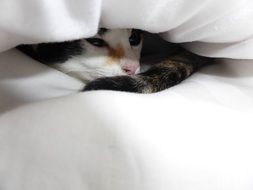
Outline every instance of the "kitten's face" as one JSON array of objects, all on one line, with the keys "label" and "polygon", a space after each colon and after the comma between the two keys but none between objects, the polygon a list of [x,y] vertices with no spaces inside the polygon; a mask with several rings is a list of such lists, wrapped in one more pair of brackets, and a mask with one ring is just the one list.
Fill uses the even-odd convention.
[{"label": "kitten's face", "polygon": [[140,70],[140,62],[139,64],[141,50],[142,46],[142,36],[139,30],[125,29],[114,29],[112,30],[100,29],[99,33],[95,36],[91,38],[82,40],[82,45],[85,49],[83,54],[75,57],[67,62],[63,64],[65,68],[65,71],[68,70],[68,74],[78,78],[85,81],[89,81],[97,78],[106,76],[127,75],[132,75],[138,73]]}]

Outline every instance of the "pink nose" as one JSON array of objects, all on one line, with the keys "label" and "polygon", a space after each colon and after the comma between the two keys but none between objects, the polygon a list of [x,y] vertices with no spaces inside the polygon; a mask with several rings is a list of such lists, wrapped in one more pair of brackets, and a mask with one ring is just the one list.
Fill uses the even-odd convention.
[{"label": "pink nose", "polygon": [[122,66],[122,70],[129,75],[134,75],[139,67],[139,65],[127,64]]}]

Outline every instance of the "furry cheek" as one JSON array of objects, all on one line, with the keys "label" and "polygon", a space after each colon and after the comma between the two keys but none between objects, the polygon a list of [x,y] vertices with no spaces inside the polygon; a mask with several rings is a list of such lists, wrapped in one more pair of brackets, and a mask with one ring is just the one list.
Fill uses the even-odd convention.
[{"label": "furry cheek", "polygon": [[108,55],[107,56],[107,61],[105,61],[109,64],[117,64],[121,61],[119,60],[125,56],[125,53],[123,47],[119,44],[115,47],[117,48],[111,48],[109,47]]}]

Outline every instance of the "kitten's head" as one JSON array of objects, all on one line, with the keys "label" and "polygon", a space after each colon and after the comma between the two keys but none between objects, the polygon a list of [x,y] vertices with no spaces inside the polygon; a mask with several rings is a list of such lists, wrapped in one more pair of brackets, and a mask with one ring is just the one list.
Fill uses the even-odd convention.
[{"label": "kitten's head", "polygon": [[75,72],[69,73],[77,77],[86,80],[92,80],[97,78],[106,76],[127,75],[132,75],[138,73],[140,70],[140,57],[142,46],[142,38],[141,31],[133,29],[114,29],[110,30],[104,29],[100,29],[97,35],[91,38],[83,39],[81,43],[85,50],[83,54],[74,58],[74,60],[77,64],[75,69],[71,69]]}]

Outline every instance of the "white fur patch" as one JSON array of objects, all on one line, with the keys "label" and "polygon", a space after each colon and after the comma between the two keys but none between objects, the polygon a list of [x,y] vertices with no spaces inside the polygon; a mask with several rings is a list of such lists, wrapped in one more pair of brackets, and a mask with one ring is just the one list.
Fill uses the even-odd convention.
[{"label": "white fur patch", "polygon": [[[83,48],[85,49],[83,55],[74,56],[64,63],[58,64],[54,64],[53,67],[65,73],[81,80],[85,82],[101,77],[123,75],[128,74],[123,70],[124,66],[129,65],[137,68],[136,73],[140,71],[140,63],[139,63],[142,44],[141,42],[138,46],[131,46],[129,40],[130,35],[132,30],[128,29],[116,29],[112,30],[109,30],[101,36],[97,34],[95,37],[102,39],[109,45],[106,47],[97,47],[91,44],[84,39],[82,42]],[[113,60],[113,63],[108,63],[110,49],[114,49],[118,47],[119,45],[124,53],[123,56]]]}]

